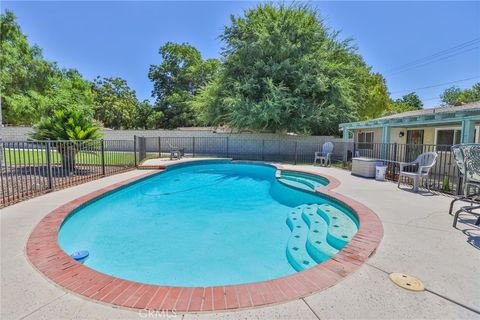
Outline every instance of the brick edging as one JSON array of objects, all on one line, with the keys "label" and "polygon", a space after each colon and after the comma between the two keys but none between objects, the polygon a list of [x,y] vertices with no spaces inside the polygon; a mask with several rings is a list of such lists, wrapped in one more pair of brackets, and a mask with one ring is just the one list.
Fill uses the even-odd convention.
[{"label": "brick edging", "polygon": [[306,170],[291,170],[275,164],[278,169],[308,173],[323,177],[329,180],[329,185],[316,191],[347,205],[357,215],[359,222],[359,230],[348,244],[333,257],[306,270],[271,280],[253,283],[208,287],[185,287],[150,285],[122,279],[101,273],[75,261],[60,248],[57,241],[58,233],[62,223],[75,209],[91,200],[121,187],[157,173],[152,172],[117,183],[80,197],[61,206],[49,213],[40,221],[31,234],[27,242],[26,253],[33,266],[57,285],[73,293],[101,302],[128,308],[183,312],[196,312],[230,310],[242,308],[248,308],[294,300],[330,287],[359,268],[376,249],[383,236],[383,227],[377,215],[365,205],[330,190],[341,185],[336,178]]}]

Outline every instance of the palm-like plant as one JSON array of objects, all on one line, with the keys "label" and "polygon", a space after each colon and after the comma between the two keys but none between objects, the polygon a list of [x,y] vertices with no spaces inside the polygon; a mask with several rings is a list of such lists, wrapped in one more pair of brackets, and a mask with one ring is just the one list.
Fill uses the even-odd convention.
[{"label": "palm-like plant", "polygon": [[44,117],[34,126],[34,130],[29,136],[36,140],[58,140],[55,143],[57,150],[61,156],[61,161],[63,169],[68,173],[74,172],[75,166],[75,157],[77,153],[85,147],[87,141],[98,139],[102,134],[98,131],[100,128],[89,116],[82,112],[75,110],[58,110],[54,112],[52,117]]}]

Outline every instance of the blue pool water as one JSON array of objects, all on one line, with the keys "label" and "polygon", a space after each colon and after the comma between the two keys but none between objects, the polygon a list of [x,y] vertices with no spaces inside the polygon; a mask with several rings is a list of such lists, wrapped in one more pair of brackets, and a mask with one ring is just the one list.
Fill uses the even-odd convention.
[{"label": "blue pool water", "polygon": [[84,264],[98,271],[124,279],[152,284],[186,286],[206,286],[236,284],[267,280],[291,274],[313,266],[331,257],[351,239],[358,229],[358,223],[354,215],[345,208],[318,195],[282,183],[275,176],[276,168],[265,165],[229,162],[201,162],[196,164],[178,165],[163,172],[117,190],[80,208],[65,221],[59,232],[58,240],[61,247],[67,254],[82,250],[88,250],[90,254]]}]

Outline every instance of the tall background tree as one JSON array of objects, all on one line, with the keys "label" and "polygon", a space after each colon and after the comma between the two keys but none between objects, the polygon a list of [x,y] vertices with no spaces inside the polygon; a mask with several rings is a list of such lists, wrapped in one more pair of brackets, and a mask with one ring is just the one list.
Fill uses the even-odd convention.
[{"label": "tall background tree", "polygon": [[359,87],[359,100],[357,104],[357,120],[366,120],[376,118],[382,116],[390,107],[390,101],[384,77],[380,73],[372,74],[364,70],[364,81],[360,82]]},{"label": "tall background tree", "polygon": [[30,124],[40,118],[39,110],[43,108],[44,104],[43,98],[47,90],[51,89],[53,80],[55,73],[54,65],[44,60],[39,46],[30,46],[26,37],[22,32],[20,26],[16,23],[16,19],[12,11],[7,11],[0,15],[0,42],[1,46],[0,63],[0,96],[2,108],[3,122],[11,124]]},{"label": "tall background tree", "polygon": [[0,63],[0,95],[2,110],[2,122],[11,125],[31,125],[39,122],[44,117],[52,117],[56,111],[75,111],[80,112],[87,118],[93,117],[109,127],[116,128],[155,128],[156,123],[162,118],[161,112],[155,111],[151,108],[147,101],[140,103],[137,99],[134,91],[129,88],[125,80],[118,78],[96,79],[93,83],[83,78],[81,74],[75,69],[60,69],[55,63],[45,60],[39,47],[35,45],[30,45],[11,11],[0,14],[0,26],[1,30],[0,39],[1,48]]},{"label": "tall background tree", "polygon": [[[161,63],[150,67],[148,76],[155,86],[152,94],[156,101],[153,106],[146,100],[141,103],[125,80],[117,77],[98,78],[90,82],[74,69],[63,69],[43,58],[40,48],[30,44],[18,25],[12,12],[6,11],[1,17],[0,95],[4,123],[31,125],[39,122],[42,117],[53,116],[57,110],[75,110],[113,129],[141,128],[145,129],[164,128],[170,129],[184,126],[205,125],[226,125],[232,128],[308,134],[338,134],[338,123],[375,118],[384,114],[419,109],[423,105],[416,94],[412,93],[394,101],[391,100],[383,76],[373,72],[358,53],[351,40],[340,40],[338,33],[329,29],[323,22],[318,11],[305,5],[262,4],[245,12],[242,16],[232,18],[220,37],[224,43],[221,60],[203,59],[199,51],[188,44],[166,43],[159,48]],[[445,101],[470,101],[479,95],[480,85],[468,90],[453,89],[445,94]]]},{"label": "tall background tree", "polygon": [[[94,117],[106,127],[114,129],[126,129],[135,128],[138,123],[137,123],[135,118],[140,114],[138,109],[142,108],[141,104],[137,99],[135,91],[130,88],[125,80],[120,78],[111,78],[113,77],[103,78],[98,77],[93,81],[94,103]],[[150,108],[145,113],[152,109]]]},{"label": "tall background tree", "polygon": [[191,107],[190,102],[193,97],[201,87],[205,85],[215,74],[219,66],[218,60],[214,59],[203,60],[199,51],[190,45],[186,44],[177,44],[169,42],[159,48],[159,53],[162,59],[161,65],[151,65],[148,76],[154,85],[152,96],[156,98],[155,106],[155,110],[163,115],[159,120],[158,126],[165,128],[173,128],[185,126],[191,126],[195,124],[196,116]]},{"label": "tall background tree", "polygon": [[[375,116],[388,107],[388,96],[383,79],[377,75],[372,74],[370,70],[349,40],[341,41],[336,33],[326,27],[316,11],[304,5],[288,5],[262,4],[253,9],[246,10],[243,16],[231,18],[231,25],[227,26],[220,37],[225,44],[222,54],[224,63],[216,79],[211,81],[192,101],[192,106],[201,114],[202,121],[216,125],[226,124],[234,128],[246,128],[279,132],[285,131],[310,134],[333,134],[338,132],[338,123],[356,120],[359,116],[366,118]],[[375,111],[371,112],[366,105],[373,102]]]},{"label": "tall background tree", "polygon": [[419,97],[415,92],[411,92],[411,93],[405,95],[398,99],[394,100],[391,101],[390,107],[387,113],[387,114],[396,113],[406,112],[408,111],[421,110],[423,107],[423,103]]},{"label": "tall background tree", "polygon": [[448,105],[459,105],[464,103],[468,103],[478,101],[480,101],[480,83],[477,83],[472,86],[472,88],[468,88],[463,90],[458,87],[453,86],[444,90],[440,97],[443,104]]},{"label": "tall background tree", "polygon": [[93,101],[93,95],[89,82],[82,78],[79,72],[73,69],[59,69],[56,64],[45,60],[39,47],[35,45],[30,45],[27,38],[22,32],[20,27],[16,22],[14,14],[10,11],[0,14],[0,26],[1,30],[0,39],[1,48],[0,63],[0,96],[2,108],[2,122],[13,125],[30,125],[39,121],[44,116],[52,115],[55,110],[74,108],[90,114]]}]

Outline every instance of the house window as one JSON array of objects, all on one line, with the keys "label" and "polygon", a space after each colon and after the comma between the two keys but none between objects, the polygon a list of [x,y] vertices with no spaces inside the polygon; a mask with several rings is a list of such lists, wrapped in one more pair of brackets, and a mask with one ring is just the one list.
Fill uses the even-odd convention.
[{"label": "house window", "polygon": [[454,145],[455,144],[459,144],[461,140],[461,130],[459,129],[437,129],[436,132],[436,139],[437,151],[450,151],[450,146]]},{"label": "house window", "polygon": [[358,149],[365,149],[372,150],[373,148],[374,134],[372,131],[369,131],[365,132],[359,132],[357,136],[358,138]]}]

